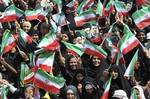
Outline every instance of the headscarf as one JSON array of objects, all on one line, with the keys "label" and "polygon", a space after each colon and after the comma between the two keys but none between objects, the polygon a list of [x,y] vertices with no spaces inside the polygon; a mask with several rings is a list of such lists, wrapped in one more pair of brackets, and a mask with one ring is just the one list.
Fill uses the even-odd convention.
[{"label": "headscarf", "polygon": [[140,94],[141,99],[146,99],[142,88],[141,86],[137,85],[138,86],[134,86],[133,88],[138,90],[139,92],[139,96]]},{"label": "headscarf", "polygon": [[77,88],[75,86],[71,85],[70,85],[68,86],[67,86],[66,90],[66,94],[70,89],[75,95],[75,99],[79,99],[79,94],[78,96]]},{"label": "headscarf", "polygon": [[109,70],[109,76],[112,70],[113,71],[117,71],[118,72],[118,76],[117,79],[113,80],[112,78],[111,86],[112,92],[110,89],[111,93],[113,94],[113,92],[112,91],[113,91],[116,90],[120,89],[124,90],[127,94],[128,97],[130,97],[131,91],[131,87],[128,81],[124,78],[122,70],[120,66],[116,65],[112,65]]}]

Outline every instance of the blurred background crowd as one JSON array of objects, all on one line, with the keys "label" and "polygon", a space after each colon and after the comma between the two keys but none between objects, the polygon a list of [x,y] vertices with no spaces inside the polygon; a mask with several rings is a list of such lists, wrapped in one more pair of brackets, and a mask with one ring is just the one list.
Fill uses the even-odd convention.
[{"label": "blurred background crowd", "polygon": [[0,0],[0,75],[0,99],[150,99],[150,0]]}]

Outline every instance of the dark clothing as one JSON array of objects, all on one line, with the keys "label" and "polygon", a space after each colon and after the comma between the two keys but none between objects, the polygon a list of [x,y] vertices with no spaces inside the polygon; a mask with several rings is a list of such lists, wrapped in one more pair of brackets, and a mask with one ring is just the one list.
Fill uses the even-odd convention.
[{"label": "dark clothing", "polygon": [[102,61],[100,65],[101,66],[95,67],[97,66],[93,66],[90,62],[90,66],[86,68],[86,73],[88,77],[90,77],[99,82],[100,78],[102,75],[104,70],[107,69],[108,69],[109,65],[104,61]]},{"label": "dark clothing", "polygon": [[120,66],[114,65],[113,64],[109,70],[109,74],[110,73],[113,71],[118,72],[118,77],[115,79],[112,78],[111,84],[109,92],[109,99],[112,99],[112,97],[114,93],[114,91],[120,89],[124,90],[127,94],[128,97],[130,97],[131,91],[131,87],[128,81],[126,80],[128,79],[125,79],[122,72],[121,71]]},{"label": "dark clothing", "polygon": [[[99,88],[96,86],[98,86],[96,82],[94,81],[96,80],[91,79],[93,78],[87,77],[88,78],[84,79],[83,86],[82,96],[81,94],[80,97],[82,99],[100,99],[100,95],[101,95]],[[88,93],[85,87],[88,83],[89,84],[93,86],[93,92],[90,94]],[[90,88],[89,90],[91,90]]]}]

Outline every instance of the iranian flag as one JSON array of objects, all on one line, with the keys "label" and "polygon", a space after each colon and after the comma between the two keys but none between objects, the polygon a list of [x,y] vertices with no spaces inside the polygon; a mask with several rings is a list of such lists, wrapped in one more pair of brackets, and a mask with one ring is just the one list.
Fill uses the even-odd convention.
[{"label": "iranian flag", "polygon": [[101,47],[96,45],[92,43],[87,40],[86,40],[83,45],[84,50],[84,54],[85,52],[86,54],[96,56],[102,59],[106,59],[107,55],[107,54]]},{"label": "iranian flag", "polygon": [[114,0],[110,0],[107,4],[105,8],[104,9],[104,15],[107,16],[108,16],[113,12],[114,8]]},{"label": "iranian flag", "polygon": [[5,30],[4,34],[3,32],[1,47],[1,53],[0,51],[1,55],[3,53],[4,54],[8,52],[14,47],[16,47],[17,43],[16,45],[16,40],[15,39],[10,32],[10,30]]},{"label": "iranian flag", "polygon": [[62,0],[52,0],[53,2],[57,4],[61,4],[62,2]]},{"label": "iranian flag", "polygon": [[137,11],[133,13],[132,18],[133,18],[136,25],[139,29],[143,29],[148,26],[150,25],[150,7],[149,6],[147,7],[143,7],[142,9],[138,10]]},{"label": "iranian flag", "polygon": [[39,48],[42,48],[46,50],[47,51],[55,51],[58,47],[59,46],[58,39],[57,39],[55,34],[52,32],[50,33],[49,33],[46,35],[44,37],[40,42],[38,45]]},{"label": "iranian flag", "polygon": [[125,25],[124,30],[125,35],[124,33],[124,35],[118,44],[118,47],[123,54],[126,54],[133,49],[138,45],[139,45],[139,41],[135,36],[135,34],[134,36],[127,25]]},{"label": "iranian flag", "polygon": [[40,69],[38,69],[36,73],[34,78],[34,82],[33,82],[35,86],[36,86],[50,93],[56,94],[60,92],[60,88],[62,88],[63,87],[65,83],[65,79],[61,77],[56,77],[43,71]]},{"label": "iranian flag", "polygon": [[7,99],[7,85],[5,85],[3,84],[1,88],[2,88],[1,91],[1,99]]},{"label": "iranian flag", "polygon": [[75,17],[74,19],[77,27],[79,27],[85,24],[90,21],[93,21],[97,19],[96,14],[91,10],[89,10]]},{"label": "iranian flag", "polygon": [[124,75],[125,77],[129,77],[134,75],[134,68],[136,63],[138,59],[138,51],[140,50],[137,50],[132,59],[127,69],[126,70],[125,74]]},{"label": "iranian flag", "polygon": [[116,9],[119,14],[120,16],[120,14],[124,15],[128,15],[128,13],[131,9],[132,7],[132,3],[129,3],[125,4],[124,2],[120,1],[115,1],[115,3],[114,4]]},{"label": "iranian flag", "polygon": [[41,7],[40,9],[30,10],[26,10],[25,13],[26,20],[31,21],[32,20],[36,20],[37,19],[42,21],[43,19],[44,21],[45,16],[48,14],[49,10],[43,10]]},{"label": "iranian flag", "polygon": [[33,82],[35,73],[31,71],[31,72],[28,73],[23,79],[23,84],[27,84]]},{"label": "iranian flag", "polygon": [[102,99],[108,99],[109,92],[111,83],[112,78],[111,76],[105,84],[105,90],[101,98]]},{"label": "iranian flag", "polygon": [[37,58],[35,66],[37,66],[37,67],[42,69],[42,70],[47,72],[52,73],[52,70],[54,58],[55,53],[43,52],[45,53],[41,53]]},{"label": "iranian flag", "polygon": [[24,11],[16,7],[15,6],[16,15],[18,19],[24,15]]},{"label": "iranian flag", "polygon": [[66,19],[65,15],[57,13],[57,14],[52,15],[52,21],[54,21],[58,26],[62,26],[70,24],[69,23]]},{"label": "iranian flag", "polygon": [[0,0],[0,4],[2,4],[6,6],[10,5],[8,4],[11,3],[11,0]]},{"label": "iranian flag", "polygon": [[16,15],[15,6],[14,5],[10,5],[12,6],[7,7],[4,12],[0,13],[0,22],[3,22],[1,23],[6,22],[11,22],[16,20]]},{"label": "iranian flag", "polygon": [[24,78],[29,69],[26,63],[22,62],[21,64],[21,68],[20,71],[21,69],[20,74],[20,85],[23,87],[24,86],[23,81]]},{"label": "iranian flag", "polygon": [[81,14],[89,8],[94,4],[94,0],[84,0],[84,2],[83,0],[79,6],[78,5],[77,12],[79,14]]},{"label": "iranian flag", "polygon": [[147,0],[135,0],[137,5],[140,6],[144,4],[144,2],[145,4]]},{"label": "iranian flag", "polygon": [[98,0],[98,2],[96,12],[97,15],[102,16],[104,12],[104,8],[100,0]]},{"label": "iranian flag", "polygon": [[75,6],[76,6],[75,3],[77,1],[73,0],[66,5],[67,7],[72,8]]},{"label": "iranian flag", "polygon": [[26,63],[22,62],[21,65],[20,78],[20,84],[23,88],[24,86],[24,84],[31,83],[33,81],[34,75],[34,71],[33,73],[32,69],[30,69]]},{"label": "iranian flag", "polygon": [[119,51],[118,52],[116,61],[116,65],[120,66],[118,65],[122,64],[125,64],[125,60],[122,53]]},{"label": "iranian flag", "polygon": [[75,52],[79,55],[82,56],[84,52],[84,51],[83,47],[73,44],[67,42],[63,42],[66,47],[70,50],[71,50]]},{"label": "iranian flag", "polygon": [[136,94],[136,90],[134,89],[133,88],[131,94],[130,99],[138,99],[137,95]]},{"label": "iranian flag", "polygon": [[25,43],[26,44],[31,44],[33,40],[32,39],[28,34],[21,29],[18,30],[18,35]]},{"label": "iranian flag", "polygon": [[107,38],[105,42],[105,47],[109,50],[111,54],[110,57],[111,59],[111,63],[114,63],[116,61],[118,52],[119,51],[118,48],[114,45],[112,43],[110,39],[111,38]]}]

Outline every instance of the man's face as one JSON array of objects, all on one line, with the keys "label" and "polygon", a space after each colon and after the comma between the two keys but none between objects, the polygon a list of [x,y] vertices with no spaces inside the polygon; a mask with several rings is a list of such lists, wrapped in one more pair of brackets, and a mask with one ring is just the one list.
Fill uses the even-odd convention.
[{"label": "man's face", "polygon": [[22,28],[23,26],[23,30],[27,33],[31,28],[31,24],[28,22],[24,22]]},{"label": "man's face", "polygon": [[90,28],[85,28],[84,30],[88,35],[90,32]]},{"label": "man's face", "polygon": [[91,32],[94,33],[98,33],[98,29],[97,26],[91,26]]}]

